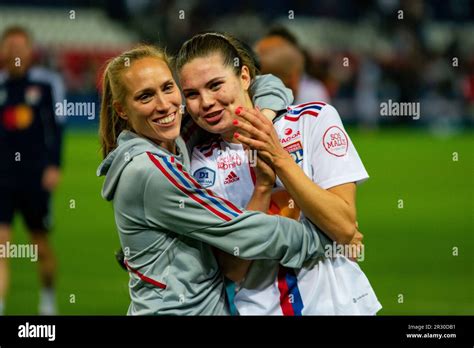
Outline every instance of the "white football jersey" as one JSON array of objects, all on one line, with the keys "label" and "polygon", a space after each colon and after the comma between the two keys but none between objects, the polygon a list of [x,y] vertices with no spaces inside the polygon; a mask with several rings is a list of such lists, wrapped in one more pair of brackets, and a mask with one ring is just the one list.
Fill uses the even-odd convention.
[{"label": "white football jersey", "polygon": [[[357,263],[352,261],[341,255],[335,255],[327,258],[314,260],[300,269],[288,269],[281,266],[274,260],[257,260],[253,262],[245,279],[239,286],[234,301],[240,315],[372,315],[382,308],[367,278]],[[355,148],[345,130],[338,113],[333,107],[322,102],[313,102],[288,107],[287,113],[279,117],[273,123],[283,147],[291,154],[295,161],[314,182],[324,189],[351,182],[359,183],[367,179],[368,175]],[[191,171],[201,185],[245,208],[252,195],[255,181],[252,165],[252,159],[240,144],[228,143],[219,138],[204,145],[195,147],[192,154]],[[277,178],[277,186],[282,188],[282,182]],[[306,218],[301,214],[300,219]]]}]

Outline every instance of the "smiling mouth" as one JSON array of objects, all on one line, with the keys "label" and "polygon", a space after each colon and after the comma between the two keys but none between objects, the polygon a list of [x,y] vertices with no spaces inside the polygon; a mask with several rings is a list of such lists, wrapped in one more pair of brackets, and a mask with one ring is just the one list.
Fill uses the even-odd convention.
[{"label": "smiling mouth", "polygon": [[152,119],[152,123],[162,126],[163,125],[168,125],[172,123],[176,118],[177,111],[174,112],[166,116],[161,118],[157,118],[153,120]]},{"label": "smiling mouth", "polygon": [[207,114],[202,117],[206,122],[211,123],[217,123],[222,117],[222,116],[224,109],[223,109],[210,113]]}]

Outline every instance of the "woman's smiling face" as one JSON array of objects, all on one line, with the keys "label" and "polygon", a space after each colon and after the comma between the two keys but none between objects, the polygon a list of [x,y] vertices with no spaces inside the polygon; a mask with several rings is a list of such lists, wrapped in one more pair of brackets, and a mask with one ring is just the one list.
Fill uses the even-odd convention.
[{"label": "woman's smiling face", "polygon": [[115,100],[114,105],[117,112],[122,118],[127,119],[134,131],[138,134],[148,138],[159,145],[168,149],[174,144],[174,140],[179,136],[182,115],[181,110],[182,99],[179,89],[174,80],[171,72],[166,62],[160,59],[150,57],[146,57],[133,62],[122,75],[123,83],[126,87],[126,93],[123,104]]},{"label": "woman's smiling face", "polygon": [[247,92],[250,84],[251,79],[247,67],[243,66],[239,75],[236,75],[232,67],[224,65],[222,57],[219,53],[212,53],[207,56],[195,58],[184,65],[180,71],[180,81],[186,103],[187,110],[197,124],[202,128],[211,133],[232,136],[233,132],[235,128],[232,122],[236,117],[234,111],[239,106],[249,106],[250,100]]}]

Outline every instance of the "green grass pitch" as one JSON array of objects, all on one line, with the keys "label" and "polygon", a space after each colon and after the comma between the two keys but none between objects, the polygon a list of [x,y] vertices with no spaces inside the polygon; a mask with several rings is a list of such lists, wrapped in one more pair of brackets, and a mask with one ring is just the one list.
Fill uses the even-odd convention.
[{"label": "green grass pitch", "polygon": [[[371,178],[358,188],[358,218],[360,228],[365,237],[365,260],[360,264],[370,280],[383,307],[380,315],[459,315],[474,314],[474,133],[468,132],[438,138],[426,132],[400,129],[363,132],[352,128],[349,132],[368,171]],[[120,246],[114,222],[112,206],[99,196],[103,179],[94,175],[100,160],[98,140],[95,132],[69,130],[65,138],[63,178],[54,198],[54,214],[55,228],[51,236],[59,263],[57,286],[59,313],[66,315],[80,315],[91,314],[122,315],[126,313],[129,303],[127,283],[128,275],[119,267],[114,258],[114,251]],[[28,315],[37,313],[39,282],[36,264],[24,259],[11,259],[11,286],[7,301],[6,313],[10,315]],[[13,243],[25,243],[29,240],[21,219],[16,218]],[[459,155],[457,161],[452,160],[455,152]]]}]

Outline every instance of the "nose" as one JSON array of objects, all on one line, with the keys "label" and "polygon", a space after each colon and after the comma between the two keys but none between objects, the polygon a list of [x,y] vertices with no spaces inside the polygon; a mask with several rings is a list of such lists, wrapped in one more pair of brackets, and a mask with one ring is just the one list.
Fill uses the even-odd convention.
[{"label": "nose", "polygon": [[201,106],[204,111],[210,110],[213,106],[214,106],[215,102],[214,98],[208,93],[203,93],[201,97]]},{"label": "nose", "polygon": [[164,95],[160,94],[159,94],[156,99],[156,104],[155,109],[158,113],[162,114],[166,114],[170,108],[171,104]]}]

